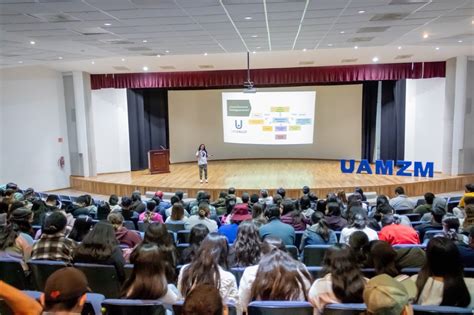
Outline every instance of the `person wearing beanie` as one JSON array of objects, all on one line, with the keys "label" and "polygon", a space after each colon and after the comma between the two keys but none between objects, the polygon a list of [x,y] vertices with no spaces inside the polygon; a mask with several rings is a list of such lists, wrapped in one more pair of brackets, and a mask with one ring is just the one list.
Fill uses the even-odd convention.
[{"label": "person wearing beanie", "polygon": [[410,300],[408,290],[403,284],[386,274],[382,274],[372,278],[366,285],[363,294],[364,301],[367,307],[367,314],[386,315],[409,315],[413,314],[413,310],[410,304]]},{"label": "person wearing beanie", "polygon": [[68,262],[68,263],[72,261],[72,254],[76,246],[76,242],[66,237],[65,234],[67,223],[67,217],[61,212],[55,211],[46,217],[42,231],[43,233],[38,241],[33,246],[31,258],[33,260],[52,260]]}]

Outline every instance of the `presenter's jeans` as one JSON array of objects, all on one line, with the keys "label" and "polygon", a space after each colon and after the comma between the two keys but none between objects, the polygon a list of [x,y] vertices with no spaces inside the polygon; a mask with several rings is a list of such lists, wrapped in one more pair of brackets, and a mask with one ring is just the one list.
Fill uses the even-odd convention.
[{"label": "presenter's jeans", "polygon": [[199,176],[202,181],[202,175],[204,171],[204,178],[207,179],[207,164],[202,164],[204,165],[199,165]]}]

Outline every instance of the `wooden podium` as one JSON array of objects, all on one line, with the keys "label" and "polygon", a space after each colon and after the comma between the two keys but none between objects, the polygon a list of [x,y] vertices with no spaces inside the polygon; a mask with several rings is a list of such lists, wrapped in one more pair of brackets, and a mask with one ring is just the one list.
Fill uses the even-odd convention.
[{"label": "wooden podium", "polygon": [[169,166],[169,150],[165,149],[163,150],[150,150],[148,153],[148,159],[150,174],[166,173],[170,173]]}]

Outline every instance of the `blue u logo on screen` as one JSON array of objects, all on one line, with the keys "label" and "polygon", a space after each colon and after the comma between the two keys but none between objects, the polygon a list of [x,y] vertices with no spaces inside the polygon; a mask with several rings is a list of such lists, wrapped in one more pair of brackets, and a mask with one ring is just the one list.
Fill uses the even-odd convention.
[{"label": "blue u logo on screen", "polygon": [[243,121],[241,119],[239,124],[238,120],[236,120],[234,121],[235,125],[236,130],[237,129],[241,129],[243,125]]}]

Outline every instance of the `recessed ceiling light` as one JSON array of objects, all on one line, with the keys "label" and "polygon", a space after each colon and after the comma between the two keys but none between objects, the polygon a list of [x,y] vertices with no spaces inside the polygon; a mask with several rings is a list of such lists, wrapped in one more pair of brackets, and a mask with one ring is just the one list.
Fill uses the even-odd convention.
[{"label": "recessed ceiling light", "polygon": [[356,49],[360,48],[358,46],[354,46],[354,49],[358,50]]},{"label": "recessed ceiling light", "polygon": [[61,56],[59,56],[58,59],[61,60],[64,58]]},{"label": "recessed ceiling light", "polygon": [[257,36],[259,35],[253,35],[250,37],[255,38],[259,37]]},{"label": "recessed ceiling light", "polygon": [[31,46],[32,45],[35,45],[37,43],[34,41],[30,41]]},{"label": "recessed ceiling light", "polygon": [[247,16],[243,19],[248,20],[252,20],[252,17],[248,16]]},{"label": "recessed ceiling light", "polygon": [[255,51],[251,52],[254,54],[257,52]]},{"label": "recessed ceiling light", "polygon": [[165,53],[170,53],[170,51],[168,50],[166,50]]},{"label": "recessed ceiling light", "polygon": [[92,61],[91,64],[95,64],[95,61]]},{"label": "recessed ceiling light", "polygon": [[398,46],[397,49],[400,50],[402,49],[402,46]]},{"label": "recessed ceiling light", "polygon": [[440,47],[437,47],[434,49],[439,50],[440,50]]},{"label": "recessed ceiling light", "polygon": [[340,34],[344,34],[346,32],[344,31],[340,31]]},{"label": "recessed ceiling light", "polygon": [[204,56],[207,56],[209,54],[206,52],[205,51]]},{"label": "recessed ceiling light", "polygon": [[308,50],[305,48],[304,47],[303,52],[306,52]]},{"label": "recessed ceiling light", "polygon": [[124,62],[125,60],[125,58],[122,58],[121,61]]},{"label": "recessed ceiling light", "polygon": [[361,14],[365,13],[367,11],[363,10],[359,10],[358,13]]},{"label": "recessed ceiling light", "polygon": [[104,26],[111,26],[113,24],[109,23],[104,23]]},{"label": "recessed ceiling light", "polygon": [[19,64],[22,64],[24,62],[22,61],[18,61]]},{"label": "recessed ceiling light", "polygon": [[458,40],[458,43],[462,43],[464,41],[462,40]]},{"label": "recessed ceiling light", "polygon": [[334,45],[330,43],[328,44],[327,45],[327,46],[332,47]]},{"label": "recessed ceiling light", "polygon": [[379,58],[377,57],[373,57],[372,60],[372,62],[378,62],[379,60]]},{"label": "recessed ceiling light", "polygon": [[144,70],[142,71],[148,71],[148,67],[146,66],[145,65],[142,69]]},{"label": "recessed ceiling light", "polygon": [[145,43],[149,42],[146,40],[141,41],[144,43]]},{"label": "recessed ceiling light", "polygon": [[428,38],[430,36],[426,33],[424,33],[423,36],[424,39]]}]

